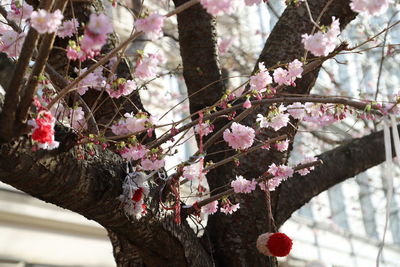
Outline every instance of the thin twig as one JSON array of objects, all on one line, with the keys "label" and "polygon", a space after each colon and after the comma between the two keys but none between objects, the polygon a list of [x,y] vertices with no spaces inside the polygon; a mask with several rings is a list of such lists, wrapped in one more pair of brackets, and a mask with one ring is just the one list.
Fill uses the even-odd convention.
[{"label": "thin twig", "polygon": [[[87,76],[100,66],[104,64],[108,61],[117,53],[135,39],[143,34],[143,32],[136,32],[133,34],[123,42],[111,51],[95,64],[93,65],[86,71],[66,87],[49,103],[47,108],[49,109],[58,101],[70,92],[75,90],[75,86]],[[170,17],[185,10],[198,3],[199,3],[199,0],[192,0],[178,7],[174,10],[168,13],[165,17]]]},{"label": "thin twig", "polygon": [[[200,208],[214,201],[221,199],[225,197],[228,197],[238,193],[235,193],[233,188],[232,188],[220,193],[219,193],[201,201],[197,202],[196,207],[196,208]],[[308,168],[323,164],[322,160],[316,160],[318,161],[308,162],[310,163],[301,164],[293,168],[294,172],[299,170]],[[256,180],[257,183],[269,180],[275,177],[272,174],[260,177]],[[189,207],[185,209],[185,214],[190,214],[196,211],[195,207],[193,206],[189,206]]]}]

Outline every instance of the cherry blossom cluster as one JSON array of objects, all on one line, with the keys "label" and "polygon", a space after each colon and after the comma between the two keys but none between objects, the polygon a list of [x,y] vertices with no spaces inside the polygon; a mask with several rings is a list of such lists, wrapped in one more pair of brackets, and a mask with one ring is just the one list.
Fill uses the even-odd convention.
[{"label": "cherry blossom cluster", "polygon": [[151,129],[152,126],[155,122],[155,118],[151,116],[144,112],[139,112],[135,114],[131,113],[125,113],[124,115],[125,119],[120,119],[117,123],[112,126],[111,129],[114,134],[119,136],[121,135],[125,135],[132,134],[144,131],[147,129]]},{"label": "cherry blossom cluster", "polygon": [[216,200],[206,205],[201,208],[201,212],[204,214],[210,215],[216,213],[218,210],[218,201]]},{"label": "cherry blossom cluster", "polygon": [[[312,170],[314,170],[314,167],[305,168],[295,171],[292,167],[284,165],[277,165],[274,163],[269,166],[268,173],[273,175],[273,178],[266,180],[268,181],[263,181],[258,184],[262,190],[267,191],[273,191],[284,181],[293,176],[294,173],[296,172],[303,176],[308,174]],[[236,179],[231,182],[231,186],[235,193],[250,193],[256,189],[257,182],[254,178],[251,181],[246,179],[241,176],[236,176]],[[314,161],[317,159],[314,157],[306,157],[302,162],[302,164],[309,163]],[[207,207],[205,212],[209,212],[209,207]]]},{"label": "cherry blossom cluster", "polygon": [[261,129],[262,128],[269,128],[269,127],[277,131],[283,127],[286,127],[289,121],[290,121],[289,116],[289,114],[284,112],[288,109],[283,105],[282,104],[277,107],[275,106],[271,106],[267,116],[263,116],[262,114],[258,114],[256,120],[259,124]]},{"label": "cherry blossom cluster", "polygon": [[[163,158],[163,154],[161,149],[155,148],[151,150],[147,149],[145,145],[140,144],[135,136],[131,136],[128,140],[128,143],[123,142],[119,144],[119,152],[122,158],[126,159],[128,161],[139,161],[140,163],[138,166],[145,171],[150,171],[157,170],[165,166],[165,161]],[[132,118],[134,120],[136,119]]]},{"label": "cherry blossom cluster", "polygon": [[150,40],[155,40],[163,36],[162,28],[164,24],[165,16],[162,16],[156,13],[154,13],[145,18],[138,19],[135,23],[136,30],[144,32]]},{"label": "cherry blossom cluster", "polygon": [[[106,79],[108,78],[103,75],[104,67],[99,67],[90,73],[77,84],[76,90],[80,95],[84,95],[90,88],[100,91],[104,88],[111,98],[118,98],[122,96],[130,95],[133,91],[137,89],[137,83],[133,80],[129,80],[122,78],[118,78],[117,79],[115,75],[111,75],[111,79]],[[81,75],[87,71],[87,68],[79,69],[75,69],[76,75]],[[113,67],[113,60],[111,60],[107,67]]]},{"label": "cherry blossom cluster", "polygon": [[225,198],[221,200],[221,203],[220,212],[227,214],[231,214],[237,211],[240,207],[240,203],[235,204],[231,203],[229,199],[227,198]]},{"label": "cherry blossom cluster", "polygon": [[201,123],[201,127],[198,123],[194,128],[194,130],[196,134],[200,134],[200,129],[201,131],[202,136],[206,136],[213,132],[214,127],[211,123],[210,125],[210,121],[208,121]]},{"label": "cherry blossom cluster", "polygon": [[[219,211],[227,215],[236,212],[240,207],[240,203],[235,204],[231,203],[229,199],[227,198],[223,198],[221,201],[221,205],[219,209]],[[216,200],[206,205],[201,208],[201,213],[204,215],[210,215],[215,213],[218,212],[218,201]]]},{"label": "cherry blossom cluster", "polygon": [[141,79],[151,79],[155,78],[158,71],[158,68],[160,65],[165,63],[165,58],[161,51],[157,53],[149,54],[146,55],[142,53],[140,54],[138,59],[136,63],[135,76]]},{"label": "cherry blossom cluster", "polygon": [[[272,82],[272,78],[269,74],[269,73],[264,64],[264,62],[260,62],[258,66],[258,72],[254,75],[250,77],[250,89],[258,95],[267,91],[267,86],[271,84]],[[276,92],[270,90],[266,93],[272,95]]]},{"label": "cherry blossom cluster", "polygon": [[377,15],[381,14],[386,11],[389,5],[390,0],[352,0],[350,4],[351,9],[356,12],[365,12],[371,15]]},{"label": "cherry blossom cluster", "polygon": [[[113,31],[112,23],[105,14],[91,14],[88,23],[84,25],[84,35],[78,36],[79,23],[76,19],[64,20],[60,10],[50,12],[40,9],[35,11],[30,5],[13,0],[7,18],[22,25],[29,25],[41,34],[56,33],[59,38],[70,38],[76,35],[75,40],[68,40],[66,57],[71,61],[92,59],[99,55],[109,36]],[[119,98],[130,94],[138,89],[139,78],[145,83],[157,77],[161,65],[166,62],[162,52],[150,53],[138,51],[133,79],[118,78],[112,71],[117,60],[113,58],[108,64],[99,67],[80,81],[74,89],[79,95],[83,95],[90,89],[108,92],[109,98]],[[138,171],[155,171],[165,166],[163,149],[147,147],[139,142],[134,135],[143,134],[151,135],[155,127],[155,119],[145,112],[125,113],[123,118],[112,125],[111,130],[113,134],[129,139],[117,145],[117,150],[123,159],[135,162]],[[39,85],[40,100],[34,100],[38,112],[29,123],[32,127],[31,137],[39,149],[53,149],[59,146],[54,137],[54,127],[56,119],[61,123],[71,127],[78,132],[87,128],[87,116],[82,107],[76,104],[72,107],[58,103],[49,111],[41,106],[40,101],[50,103],[51,94],[47,95],[47,87]],[[267,114],[258,114],[256,120],[260,128],[270,128],[276,131],[288,126],[291,117],[321,126],[325,126],[345,118],[351,110],[343,105],[339,105],[297,102],[287,106],[280,104],[271,105]],[[243,108],[250,109],[252,105],[250,98],[255,96],[259,99],[266,97],[273,97],[276,93],[274,86],[279,85],[296,86],[295,80],[302,77],[303,63],[296,59],[291,62],[270,72],[261,61],[258,65],[258,71],[249,78],[250,93],[246,93]],[[138,218],[146,212],[145,198],[149,191],[144,173],[135,172],[127,175],[123,185],[123,193],[120,197],[127,215]],[[326,56],[334,50],[340,31],[340,21],[332,16],[332,23],[329,28],[324,26],[313,35],[304,34],[301,39],[305,49],[316,56]],[[238,150],[246,150],[254,144],[256,131],[252,128],[233,121],[231,126],[223,132],[223,139],[232,148]],[[16,57],[20,54],[26,33],[17,32],[5,24],[0,24],[0,51],[6,53],[10,57]],[[156,13],[141,15],[135,22],[136,31],[145,33],[150,40],[161,38],[166,17]],[[232,14],[241,3],[249,6],[260,4],[262,0],[200,0],[201,5],[212,15]],[[269,165],[268,172],[273,178],[258,184],[262,190],[273,191],[284,181],[292,177],[295,172],[293,168],[285,165],[274,164]],[[389,0],[352,0],[350,6],[354,12],[367,12],[374,15],[379,14],[387,8]],[[200,208],[203,214],[212,214],[219,211],[230,215],[240,208],[240,203],[232,204],[228,198],[223,198],[220,202],[214,201]],[[234,192],[248,194],[256,189],[257,183],[256,179],[248,180],[241,176],[237,176],[230,184]],[[203,170],[203,161],[198,164],[192,164],[182,168],[182,177],[190,181],[204,178],[206,174]],[[206,136],[213,132],[213,126],[210,121],[201,121],[193,128],[196,134]],[[221,108],[227,108],[240,93],[227,92],[222,99]],[[219,40],[219,54],[227,53],[233,40],[229,38]],[[282,152],[287,151],[290,141],[287,139],[274,143],[275,150]],[[311,167],[295,171],[301,175],[307,175],[314,167]],[[87,72],[87,68],[74,69],[77,76]],[[316,159],[305,157],[304,162],[310,162]],[[235,116],[234,112],[228,116],[230,120]],[[262,148],[269,149],[271,145],[267,144]],[[91,143],[95,138],[88,138]]]},{"label": "cherry blossom cluster", "polygon": [[231,186],[234,190],[235,193],[250,193],[256,189],[257,182],[254,179],[251,181],[248,180],[243,178],[243,176],[236,176],[236,179],[231,182]]},{"label": "cherry blossom cluster", "polygon": [[283,165],[277,165],[274,163],[269,166],[268,173],[269,173],[274,176],[273,178],[259,184],[262,190],[266,190],[273,191],[280,185],[282,181],[284,181],[293,176],[294,172],[293,168]]},{"label": "cherry blossom cluster", "polygon": [[118,98],[122,96],[127,96],[131,94],[137,87],[135,81],[131,80],[127,80],[123,78],[117,78],[110,84],[106,86],[106,90],[110,97],[113,98]]},{"label": "cherry blossom cluster", "polygon": [[146,205],[144,202],[145,197],[149,194],[149,188],[147,183],[145,174],[140,172],[134,172],[128,174],[125,179],[122,186],[123,191],[122,195],[120,195],[119,199],[123,204],[125,213],[129,216],[137,219],[146,214]]},{"label": "cherry blossom cluster", "polygon": [[33,11],[33,7],[24,1],[22,3],[19,1],[11,1],[11,9],[7,14],[7,19],[8,19],[15,22],[15,23],[20,24],[24,22],[28,19],[29,19]]},{"label": "cherry blossom cluster", "polygon": [[20,54],[22,47],[26,34],[23,32],[19,33],[15,31],[9,26],[2,23],[0,23],[0,52],[6,53],[8,57],[16,57]]},{"label": "cherry blossom cluster", "polygon": [[233,122],[230,128],[231,129],[226,129],[223,133],[223,139],[230,144],[228,145],[234,149],[246,149],[252,146],[255,136],[255,132],[253,128],[239,124],[240,123]]},{"label": "cherry blossom cluster", "polygon": [[196,180],[196,179],[200,180],[206,177],[202,170],[201,165],[197,164],[192,164],[187,166],[186,165],[183,169],[183,172],[182,177],[190,181]]},{"label": "cherry blossom cluster", "polygon": [[67,55],[68,59],[73,60],[78,60],[83,61],[89,58],[93,58],[100,53],[101,48],[105,45],[109,34],[113,32],[112,24],[109,18],[104,14],[91,14],[87,25],[85,29],[84,35],[79,38],[79,42],[78,44],[74,41],[70,40],[70,44],[67,48]]},{"label": "cherry blossom cluster", "polygon": [[314,103],[307,103],[303,104],[299,102],[297,102],[287,106],[281,105],[277,106],[275,105],[271,106],[269,111],[266,116],[258,114],[256,119],[260,126],[260,128],[271,128],[277,131],[282,128],[287,126],[290,120],[291,115],[294,119],[301,120],[320,126],[326,126],[343,119],[346,118],[351,111],[344,105],[338,105]]},{"label": "cherry blossom cluster", "polygon": [[63,17],[62,13],[60,10],[56,10],[56,11],[52,13],[42,9],[41,9],[37,11],[33,11],[31,14],[30,19],[31,26],[41,34],[58,32],[57,31],[59,26],[61,25]]},{"label": "cherry blossom cluster", "polygon": [[78,132],[83,131],[81,130],[87,129],[87,123],[84,110],[80,106],[76,105],[72,108],[65,106],[60,103],[56,106],[54,107],[50,110],[53,115],[57,120],[60,124],[61,123],[66,126],[71,127]]},{"label": "cherry blossom cluster", "polygon": [[[216,16],[226,14],[232,14],[243,1],[241,0],[200,0],[200,2],[207,11],[209,13],[214,16]],[[262,0],[244,0],[244,3],[248,6],[255,5],[261,3]]]},{"label": "cherry blossom cluster", "polygon": [[63,21],[61,25],[58,27],[57,36],[61,38],[71,37],[75,34],[77,34],[77,30],[79,26],[79,22],[75,19],[74,18],[72,19]]},{"label": "cherry blossom cluster", "polygon": [[332,17],[332,23],[329,29],[325,32],[319,31],[313,35],[303,34],[302,36],[302,40],[305,49],[309,51],[316,56],[326,56],[334,50],[337,42],[337,38],[340,33],[340,27],[339,19],[335,19],[335,17]]},{"label": "cherry blossom cluster", "polygon": [[288,70],[286,70],[280,67],[274,70],[273,77],[275,82],[279,85],[287,85],[296,86],[294,82],[297,78],[301,78],[302,77],[303,67],[303,63],[296,59],[295,60],[289,63],[288,66]]}]

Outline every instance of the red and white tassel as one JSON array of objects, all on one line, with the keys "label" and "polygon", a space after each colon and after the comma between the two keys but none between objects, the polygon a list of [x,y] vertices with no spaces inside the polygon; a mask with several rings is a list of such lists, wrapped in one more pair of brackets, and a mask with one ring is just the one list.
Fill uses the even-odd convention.
[{"label": "red and white tassel", "polygon": [[287,236],[286,234],[277,232],[279,233],[266,233],[262,234],[258,237],[256,245],[259,252],[267,256],[283,257],[287,256],[290,252],[292,247],[292,239]]}]

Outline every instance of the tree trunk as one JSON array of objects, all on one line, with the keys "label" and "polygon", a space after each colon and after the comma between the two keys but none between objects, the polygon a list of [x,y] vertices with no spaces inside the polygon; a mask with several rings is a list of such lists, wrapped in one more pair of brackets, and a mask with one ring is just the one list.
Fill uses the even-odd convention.
[{"label": "tree trunk", "polygon": [[[159,187],[155,185],[151,188],[151,208],[141,220],[134,220],[125,216],[118,199],[122,191],[122,182],[126,175],[122,159],[111,151],[97,150],[94,157],[87,156],[86,160],[78,160],[73,149],[69,149],[75,137],[61,128],[57,132],[61,147],[58,151],[32,151],[30,142],[23,136],[0,147],[0,180],[38,198],[78,213],[99,223],[106,228],[113,246],[114,255],[118,266],[270,266],[277,266],[276,259],[263,256],[255,250],[255,241],[260,233],[275,230],[270,223],[271,215],[268,211],[268,202],[264,193],[259,190],[250,195],[236,195],[231,200],[241,203],[241,209],[233,215],[211,215],[204,236],[200,241],[184,220],[180,226],[175,223],[174,215],[158,208]],[[272,197],[272,210],[278,228],[296,211],[315,195],[338,183],[384,161],[382,132],[378,132],[353,141],[321,155],[325,163],[306,177],[292,179],[284,183]],[[191,111],[195,112],[217,101],[224,92],[216,51],[215,21],[199,4],[178,15],[179,40],[184,69],[184,76],[188,89]],[[266,43],[259,60],[270,66],[278,61],[288,62],[303,55],[300,35],[311,31],[312,26],[303,7],[297,8],[287,7]],[[237,174],[242,174],[249,178],[258,177],[273,162],[285,162],[287,155],[275,152],[256,152],[241,160],[239,168],[228,164],[211,171],[207,176],[211,190],[226,184]],[[334,0],[322,20],[322,24],[331,24],[331,15],[340,18],[342,28],[356,16],[349,10],[349,0]],[[312,87],[318,74],[316,70],[301,80],[296,88],[290,88],[291,92],[308,94]],[[318,16],[328,0],[310,0],[309,4],[314,17]],[[221,153],[206,158],[215,162],[231,154]],[[257,111],[243,121],[249,125],[253,124]],[[208,153],[224,149],[223,145],[213,145]],[[218,130],[225,124],[225,120],[217,120],[215,124]],[[289,133],[292,139],[296,132],[288,128],[279,133]],[[100,120],[110,115],[104,111],[95,118]],[[0,66],[12,71],[11,61]],[[132,101],[141,107],[140,98],[135,96]],[[0,76],[2,85],[7,83],[7,76]],[[174,0],[177,6],[187,0]],[[265,138],[273,135],[269,132],[264,132]],[[338,164],[347,167],[337,169]],[[63,72],[62,64],[57,70]],[[343,164],[350,161],[354,164]]]}]

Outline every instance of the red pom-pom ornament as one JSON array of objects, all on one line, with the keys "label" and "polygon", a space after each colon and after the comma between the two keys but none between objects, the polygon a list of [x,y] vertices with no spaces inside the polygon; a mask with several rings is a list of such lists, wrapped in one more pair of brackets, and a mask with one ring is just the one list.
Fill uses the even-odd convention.
[{"label": "red pom-pom ornament", "polygon": [[292,241],[286,234],[277,232],[279,233],[265,233],[259,236],[257,240],[257,244],[256,245],[259,252],[267,256],[283,257],[287,256],[290,252],[292,247]]}]

